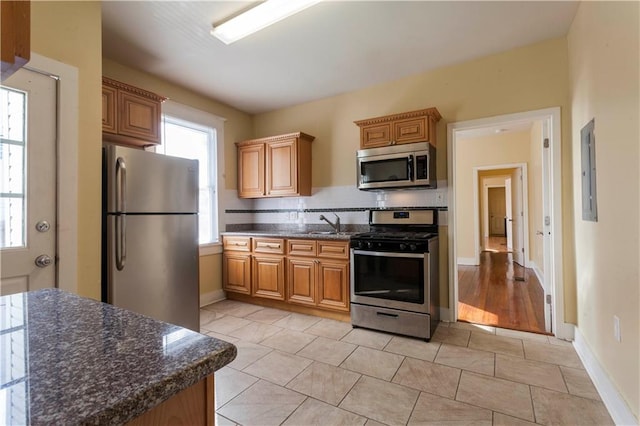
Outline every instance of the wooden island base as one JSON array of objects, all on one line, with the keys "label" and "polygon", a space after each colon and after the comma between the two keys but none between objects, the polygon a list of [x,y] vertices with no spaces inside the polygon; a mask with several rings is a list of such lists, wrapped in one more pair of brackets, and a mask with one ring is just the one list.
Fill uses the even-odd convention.
[{"label": "wooden island base", "polygon": [[126,424],[132,426],[155,425],[164,425],[181,426],[202,425],[213,426],[215,419],[214,394],[214,376],[211,375],[190,387],[183,390],[174,396]]}]

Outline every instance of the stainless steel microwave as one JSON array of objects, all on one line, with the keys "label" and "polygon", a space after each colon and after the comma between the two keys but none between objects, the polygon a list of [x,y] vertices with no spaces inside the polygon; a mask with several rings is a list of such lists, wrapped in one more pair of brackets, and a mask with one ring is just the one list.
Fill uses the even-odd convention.
[{"label": "stainless steel microwave", "polygon": [[410,188],[436,188],[435,147],[428,142],[424,142],[361,150],[357,151],[357,174],[358,190],[376,190]]}]

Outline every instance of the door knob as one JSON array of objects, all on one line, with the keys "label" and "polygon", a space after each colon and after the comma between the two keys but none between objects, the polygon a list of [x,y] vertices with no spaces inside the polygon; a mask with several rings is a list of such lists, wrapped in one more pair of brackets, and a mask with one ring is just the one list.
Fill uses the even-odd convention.
[{"label": "door knob", "polygon": [[52,264],[53,262],[52,258],[47,255],[43,254],[38,256],[35,260],[36,267],[37,266],[41,268],[44,268]]},{"label": "door knob", "polygon": [[47,232],[50,228],[50,224],[45,220],[40,220],[35,226],[36,230],[39,232]]}]

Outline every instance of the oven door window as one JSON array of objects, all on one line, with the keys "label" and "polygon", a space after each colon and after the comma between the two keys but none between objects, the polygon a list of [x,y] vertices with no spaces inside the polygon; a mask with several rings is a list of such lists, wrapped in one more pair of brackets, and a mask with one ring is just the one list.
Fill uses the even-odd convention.
[{"label": "oven door window", "polygon": [[407,181],[411,181],[410,157],[401,157],[399,158],[395,158],[371,161],[365,161],[361,162],[361,182],[364,183],[390,182]]},{"label": "oven door window", "polygon": [[389,253],[380,253],[362,254],[367,252],[354,253],[354,261],[352,266],[354,270],[354,295],[414,303],[423,304],[425,296],[424,272],[425,262],[424,256],[404,257],[408,255]]}]

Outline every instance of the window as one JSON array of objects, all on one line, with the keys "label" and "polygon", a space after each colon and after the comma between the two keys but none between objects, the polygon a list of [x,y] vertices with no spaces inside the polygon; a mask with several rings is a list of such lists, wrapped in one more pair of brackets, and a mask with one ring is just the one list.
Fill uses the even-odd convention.
[{"label": "window", "polygon": [[157,153],[178,157],[199,160],[199,244],[215,243],[219,240],[218,227],[218,210],[217,193],[218,169],[217,164],[218,152],[218,145],[217,140],[222,130],[222,121],[201,111],[197,111],[185,106],[173,103],[172,105],[163,105],[164,114],[162,120],[162,144],[155,149]]},{"label": "window", "polygon": [[26,166],[25,152],[26,146],[26,93],[3,87],[0,91],[0,102],[2,113],[0,121],[0,248],[25,247],[25,219],[26,215],[25,206]]}]

